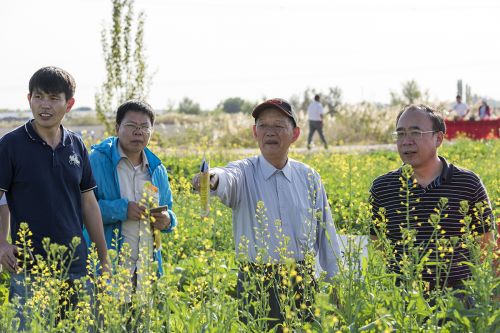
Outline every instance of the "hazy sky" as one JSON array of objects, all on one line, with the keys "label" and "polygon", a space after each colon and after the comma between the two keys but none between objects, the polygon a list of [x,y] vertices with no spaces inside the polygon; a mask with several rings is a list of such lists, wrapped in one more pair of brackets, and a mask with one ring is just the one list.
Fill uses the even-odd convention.
[{"label": "hazy sky", "polygon": [[[331,86],[341,86],[345,102],[357,102],[363,100],[388,102],[391,90],[399,91],[402,82],[415,78],[422,89],[429,89],[431,96],[441,100],[452,100],[456,92],[456,81],[460,78],[472,87],[472,93],[500,99],[500,1],[494,0],[343,0],[136,0],[135,9],[146,12],[145,39],[150,72],[155,72],[149,100],[154,107],[160,109],[187,96],[200,103],[203,108],[211,109],[224,98],[238,96],[255,101],[263,96],[288,98],[293,94],[301,93],[308,87],[324,90]],[[94,106],[94,95],[105,76],[100,40],[101,28],[111,22],[111,0],[16,0],[3,2],[0,6],[0,108],[27,108],[26,94],[29,77],[40,67],[54,65],[64,68],[74,75],[77,83],[76,106]]]}]

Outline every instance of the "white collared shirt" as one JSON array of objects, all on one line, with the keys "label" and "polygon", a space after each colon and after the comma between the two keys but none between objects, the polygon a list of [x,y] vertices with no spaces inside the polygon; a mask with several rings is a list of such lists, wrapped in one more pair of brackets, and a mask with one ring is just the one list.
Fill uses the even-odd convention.
[{"label": "white collared shirt", "polygon": [[[316,258],[317,264],[331,277],[338,271],[339,245],[336,232],[326,194],[318,173],[308,166],[289,158],[284,168],[280,170],[271,165],[262,155],[233,162],[223,168],[213,168],[214,172],[219,176],[218,189],[211,194],[218,196],[224,204],[233,209],[233,232],[236,252],[239,257],[242,255],[251,262],[281,262],[288,257],[299,261],[304,260],[306,253],[312,253]],[[284,236],[290,237],[286,248],[287,254],[285,258],[277,251],[283,247]],[[267,258],[258,258],[262,251]]]},{"label": "white collared shirt", "polygon": [[[153,235],[149,221],[128,220],[122,222],[122,235],[124,242],[128,244],[131,249],[131,258],[125,263],[130,270],[132,274],[135,269],[139,272],[142,264],[142,256],[148,260],[152,259],[153,253]],[[148,171],[148,162],[146,156],[143,151],[142,162],[139,166],[134,166],[118,144],[118,150],[120,154],[121,158],[117,166],[117,171],[121,197],[139,203],[142,198],[144,182],[151,181],[151,177]],[[138,273],[138,286],[140,278]]]}]

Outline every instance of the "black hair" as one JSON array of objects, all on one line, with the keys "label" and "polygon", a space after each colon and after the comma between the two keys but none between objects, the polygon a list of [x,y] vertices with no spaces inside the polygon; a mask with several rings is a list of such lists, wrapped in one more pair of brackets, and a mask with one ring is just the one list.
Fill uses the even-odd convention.
[{"label": "black hair", "polygon": [[46,93],[53,93],[58,94],[62,92],[65,94],[66,101],[70,99],[74,96],[76,85],[74,78],[66,71],[60,68],[52,66],[44,67],[36,71],[30,79],[29,84],[29,93],[31,96],[36,89]]},{"label": "black hair", "polygon": [[398,114],[396,120],[396,127],[400,118],[403,113],[409,110],[417,110],[424,111],[429,117],[432,123],[432,129],[435,131],[441,132],[446,135],[446,125],[442,116],[433,108],[429,106],[422,104],[417,105],[415,104],[406,105]]},{"label": "black hair", "polygon": [[147,103],[141,100],[129,100],[120,105],[117,110],[116,117],[116,125],[120,125],[127,112],[139,112],[147,115],[151,121],[151,125],[154,125],[155,116],[152,106]]},{"label": "black hair", "polygon": [[314,98],[316,100],[314,101],[319,101],[320,99],[320,95],[318,94],[316,94]]}]

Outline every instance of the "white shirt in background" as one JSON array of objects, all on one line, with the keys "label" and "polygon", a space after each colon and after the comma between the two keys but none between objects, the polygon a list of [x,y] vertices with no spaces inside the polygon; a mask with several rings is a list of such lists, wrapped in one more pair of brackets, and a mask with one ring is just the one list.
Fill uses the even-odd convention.
[{"label": "white shirt in background", "polygon": [[324,114],[324,110],[320,102],[316,101],[312,101],[314,102],[311,102],[307,109],[308,115],[310,121],[321,121],[323,117],[320,117]]},{"label": "white shirt in background", "polygon": [[453,107],[453,109],[459,117],[463,117],[466,115],[467,111],[469,108],[467,104],[462,102],[460,103],[455,103]]}]

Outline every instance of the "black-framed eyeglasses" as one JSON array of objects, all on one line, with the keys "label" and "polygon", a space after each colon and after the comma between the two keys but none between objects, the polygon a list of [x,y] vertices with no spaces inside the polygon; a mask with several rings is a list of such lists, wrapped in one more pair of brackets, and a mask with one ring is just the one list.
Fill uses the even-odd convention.
[{"label": "black-framed eyeglasses", "polygon": [[138,130],[139,131],[143,134],[148,135],[152,133],[152,127],[151,127],[147,125],[137,125],[133,123],[126,123],[122,125],[126,130],[132,133]]},{"label": "black-framed eyeglasses", "polygon": [[439,132],[434,130],[430,131],[411,130],[409,131],[397,131],[392,133],[392,135],[393,139],[397,141],[402,140],[407,137],[413,140],[417,140],[422,138],[423,134],[432,133],[434,133]]}]

